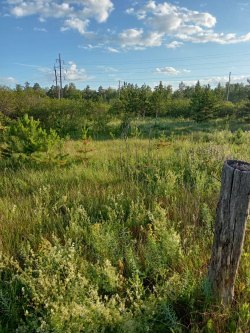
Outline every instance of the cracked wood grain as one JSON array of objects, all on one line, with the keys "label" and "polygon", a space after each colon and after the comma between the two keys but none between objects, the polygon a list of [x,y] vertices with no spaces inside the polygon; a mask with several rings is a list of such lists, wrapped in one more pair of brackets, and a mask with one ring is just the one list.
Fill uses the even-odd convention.
[{"label": "cracked wood grain", "polygon": [[211,285],[214,296],[225,305],[229,305],[232,301],[234,296],[234,285],[237,272],[243,247],[247,220],[249,212],[250,200],[250,164],[242,161],[229,160],[225,162],[222,173],[222,180],[220,198],[217,206],[214,238],[212,252],[208,274],[208,279]]}]

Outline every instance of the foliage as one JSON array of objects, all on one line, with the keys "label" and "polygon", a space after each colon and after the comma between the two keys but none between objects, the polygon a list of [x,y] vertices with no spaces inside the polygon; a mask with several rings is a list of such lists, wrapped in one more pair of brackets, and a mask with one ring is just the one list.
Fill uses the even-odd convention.
[{"label": "foliage", "polygon": [[218,100],[217,95],[211,90],[210,86],[202,87],[198,81],[195,87],[194,93],[191,98],[191,104],[190,106],[192,114],[193,119],[199,122],[210,119],[214,116],[213,115],[214,108]]},{"label": "foliage", "polygon": [[28,117],[27,113],[26,115],[16,121],[13,121],[10,125],[5,131],[3,136],[3,140],[4,144],[1,153],[3,157],[8,158],[16,156],[18,158],[21,156],[29,156],[34,153],[41,152],[47,152],[51,150],[55,144],[59,143],[59,138],[55,131],[52,130],[48,133],[40,127],[40,122]]},{"label": "foliage", "polygon": [[238,104],[237,115],[238,118],[241,119],[242,119],[249,123],[250,121],[250,96],[249,99]]},{"label": "foliage", "polygon": [[[250,276],[249,259],[250,239],[247,231],[244,250],[235,288],[236,301],[229,310],[212,303],[211,290],[206,278],[212,242],[216,208],[220,187],[220,173],[224,160],[230,158],[249,160],[249,125],[244,119],[240,123],[237,112],[246,102],[239,105],[221,102],[220,97],[223,89],[193,88],[181,85],[177,94],[161,84],[152,90],[146,86],[141,87],[126,85],[120,89],[120,99],[111,90],[109,103],[107,90],[101,87],[96,92],[87,87],[80,95],[73,86],[67,87],[68,98],[59,100],[43,96],[39,86],[31,87],[27,85],[7,94],[21,98],[27,93],[27,115],[18,114],[15,102],[8,116],[1,116],[1,139],[5,146],[5,156],[0,161],[0,332],[115,332],[119,333],[132,332],[180,333],[193,332],[248,332],[250,320]],[[74,140],[65,140],[61,149],[64,155],[70,154],[71,163],[54,163],[38,167],[31,162],[34,157],[50,158],[50,152],[59,139],[55,129],[64,137],[71,136]],[[198,122],[188,119],[192,106],[203,106],[211,104],[212,116],[223,118],[207,120],[202,111]],[[122,121],[130,126],[126,139],[94,140],[106,138],[113,125],[120,137]],[[24,156],[27,163],[15,166],[13,155],[19,160]],[[9,103],[5,98],[4,111]]]},{"label": "foliage", "polygon": [[13,94],[11,90],[6,88],[1,88],[0,91],[0,114],[7,115],[5,116],[9,116],[14,112],[16,105],[15,101],[12,97]]},{"label": "foliage", "polygon": [[181,98],[183,99],[173,99],[167,103],[167,115],[174,118],[183,117],[187,118],[190,117],[190,99],[185,98],[187,99]]},{"label": "foliage", "polygon": [[231,102],[227,101],[223,102],[221,100],[221,102],[215,105],[214,109],[214,113],[213,117],[216,118],[228,118],[234,116],[236,112],[236,106]]}]

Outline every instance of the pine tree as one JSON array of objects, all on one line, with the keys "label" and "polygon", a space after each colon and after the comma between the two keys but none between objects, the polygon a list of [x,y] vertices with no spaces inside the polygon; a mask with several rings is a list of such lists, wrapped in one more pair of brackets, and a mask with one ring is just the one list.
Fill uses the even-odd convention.
[{"label": "pine tree", "polygon": [[194,92],[191,98],[191,110],[193,119],[197,121],[198,122],[204,121],[212,118],[215,105],[218,99],[214,91],[212,91],[210,86],[208,85],[204,87],[201,86],[199,81],[198,81],[195,87]]}]

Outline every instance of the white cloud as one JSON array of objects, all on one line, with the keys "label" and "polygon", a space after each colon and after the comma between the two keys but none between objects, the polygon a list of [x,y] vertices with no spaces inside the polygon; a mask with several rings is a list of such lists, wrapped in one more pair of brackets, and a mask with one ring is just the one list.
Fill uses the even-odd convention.
[{"label": "white cloud", "polygon": [[[179,28],[175,35],[181,34],[182,33],[186,35],[195,35],[199,33],[202,33],[204,30],[204,29],[199,26],[191,25],[187,25],[189,26],[183,26],[179,27]],[[211,30],[206,30],[207,31],[213,31]]]},{"label": "white cloud", "polygon": [[156,68],[156,72],[161,73],[168,75],[176,75],[180,73],[180,71],[172,67],[164,67],[162,68]]},{"label": "white cloud", "polygon": [[196,26],[208,28],[212,28],[216,23],[216,18],[209,13],[205,13],[196,11],[189,10],[186,8],[180,7],[167,2],[157,4],[155,1],[150,0],[147,4],[143,9],[139,9],[135,13],[139,19],[141,15],[142,10],[144,10],[145,22],[155,29],[156,31],[161,32],[167,34],[173,34],[180,29],[188,28],[191,26]]},{"label": "white cloud", "polygon": [[127,14],[133,14],[134,12],[134,8],[128,8],[126,11]]},{"label": "white cloud", "polygon": [[69,15],[73,15],[80,16],[84,18],[88,18],[93,17],[99,22],[105,22],[113,9],[113,3],[109,0],[78,0],[69,0],[66,2],[61,3],[61,1],[57,0],[14,0],[7,0],[7,4],[9,4],[10,8],[10,13],[18,17],[33,15],[38,15],[43,18],[52,17],[58,18],[59,17],[65,17]]},{"label": "white cloud", "polygon": [[208,28],[211,28],[215,26],[216,22],[216,18],[209,13],[201,13],[197,11],[193,11],[187,10],[187,14],[185,15],[184,13],[183,19],[185,23],[192,23],[196,25],[201,26]]},{"label": "white cloud", "polygon": [[83,35],[89,20],[93,18],[99,23],[105,22],[108,18],[114,7],[111,0],[67,0],[65,3],[60,0],[5,0],[9,6],[9,12],[16,17],[22,17],[34,15],[39,16],[39,20],[44,23],[47,18],[60,18],[65,20],[64,25],[61,30],[64,31],[67,29],[74,29]]},{"label": "white cloud", "polygon": [[83,82],[90,79],[92,78],[88,76],[85,69],[83,68],[77,68],[77,65],[72,61],[69,62],[69,67],[65,75],[66,80],[70,81],[74,81]]},{"label": "white cloud", "polygon": [[236,34],[232,33],[225,34],[223,33],[216,33],[212,31],[204,31],[192,36],[191,36],[184,34],[178,34],[177,37],[184,41],[187,41],[195,43],[205,43],[212,42],[220,44],[233,44],[250,41],[250,33],[244,34],[246,35],[237,36]]},{"label": "white cloud", "polygon": [[204,13],[177,6],[167,2],[156,4],[155,1],[149,1],[147,7],[147,19],[160,31],[169,32],[177,30],[181,27],[189,26],[191,25],[200,26],[208,28],[212,28],[216,23],[216,18],[209,13]]},{"label": "white cloud", "polygon": [[74,8],[67,3],[58,3],[57,1],[45,0],[25,0],[27,1],[19,0],[14,1],[7,0],[7,2],[10,6],[10,13],[15,16],[20,17],[28,16],[33,15],[38,15],[44,18],[52,17],[57,18],[64,17],[74,12]]},{"label": "white cloud", "polygon": [[146,34],[145,35],[143,29],[125,29],[127,30],[123,30],[119,35],[119,38],[122,48],[126,48],[131,49],[129,48],[140,50],[140,49],[144,49],[146,47],[151,47],[158,46],[162,45],[162,36],[164,36],[160,33],[154,32]]},{"label": "white cloud", "polygon": [[[148,0],[146,5],[127,10],[127,14],[135,15],[139,21],[143,18],[143,22],[150,31],[161,36],[161,40],[166,36],[179,39],[166,45],[169,48],[175,48],[181,46],[181,43],[185,41],[195,43],[204,43],[211,42],[221,44],[230,44],[250,41],[250,33],[243,35],[238,35],[234,33],[221,33],[215,32],[214,28],[216,24],[216,17],[207,12],[204,12],[192,10],[167,2],[159,3],[153,0]],[[139,44],[143,44],[142,36]],[[148,46],[146,42],[144,46]],[[148,34],[144,34],[145,37]]]},{"label": "white cloud", "polygon": [[10,77],[0,77],[0,85],[5,85],[9,86],[10,85],[17,84],[17,80],[13,77],[9,76]]},{"label": "white cloud", "polygon": [[101,44],[92,45],[94,44],[80,45],[78,46],[79,48],[87,50],[91,50],[99,48],[102,48],[103,46],[102,42]]},{"label": "white cloud", "polygon": [[173,41],[167,44],[166,45],[167,48],[173,49],[181,47],[184,43],[182,42],[177,41]]},{"label": "white cloud", "polygon": [[116,68],[108,66],[101,65],[96,67],[98,67],[98,68],[102,70],[106,73],[111,73],[118,72],[118,70]]},{"label": "white cloud", "polygon": [[[211,86],[215,86],[219,84],[217,83],[226,84],[228,81],[228,76],[212,76],[210,77],[204,78],[199,80],[201,85],[205,85],[210,84]],[[250,76],[242,75],[233,76],[232,74],[231,79],[231,83],[240,83],[244,82],[246,83]],[[187,85],[195,85],[197,82],[197,80],[181,80]]]},{"label": "white cloud", "polygon": [[[75,81],[82,82],[93,79],[93,76],[89,76],[84,68],[78,68],[75,62],[71,61],[69,62],[68,63],[68,68],[67,70],[63,69],[62,74],[65,79],[65,80],[73,82]],[[32,69],[37,73],[41,74],[43,79],[44,79],[48,82],[53,82],[54,78],[54,72],[53,68],[48,67],[44,67],[36,65],[19,63],[16,63],[17,65],[25,67],[28,67]],[[11,81],[11,78],[9,78],[9,81]],[[0,84],[1,82],[1,77],[0,79]]]},{"label": "white cloud", "polygon": [[64,25],[61,29],[61,31],[65,31],[71,29],[76,30],[81,34],[85,34],[87,25],[88,25],[88,20],[86,20],[84,21],[78,18],[70,18],[65,20]]},{"label": "white cloud", "polygon": [[47,29],[44,28],[34,27],[33,30],[39,32],[47,32]]},{"label": "white cloud", "polygon": [[111,53],[119,53],[121,52],[117,49],[112,47],[107,47],[107,51]]},{"label": "white cloud", "polygon": [[104,22],[108,19],[109,15],[112,11],[114,7],[113,3],[109,0],[82,0],[78,1],[74,0],[70,0],[70,2],[83,5],[83,9],[82,12],[84,16],[89,17],[94,17],[99,23]]},{"label": "white cloud", "polygon": [[160,68],[158,67],[156,68],[156,72],[159,73],[171,76],[173,76],[183,73],[189,73],[192,71],[185,69],[177,69],[173,67],[169,67],[167,66],[165,67]]},{"label": "white cloud", "polygon": [[[166,39],[174,40],[166,45],[167,48],[174,49],[183,45],[183,42],[200,43],[206,43],[210,42],[220,44],[228,44],[241,43],[250,41],[250,32],[242,35],[238,35],[234,33],[229,33],[217,32],[215,28],[217,20],[215,16],[198,6],[199,10],[191,10],[181,6],[178,2],[146,0],[133,3],[126,11],[127,15],[132,15],[137,18],[139,23],[138,27],[123,30],[119,32],[108,30],[106,35],[102,37],[101,43],[97,33],[87,31],[88,26],[93,19],[100,23],[107,21],[108,18],[114,9],[113,0],[5,0],[9,7],[9,13],[17,17],[23,17],[32,15],[36,15],[41,22],[45,22],[49,18],[55,18],[60,20],[61,24],[61,31],[74,30],[88,38],[92,43],[96,42],[98,46],[109,52],[114,53],[129,49],[142,50],[148,47],[160,47]],[[39,32],[43,28],[34,28]],[[83,46],[86,48],[91,49],[91,47]]]}]

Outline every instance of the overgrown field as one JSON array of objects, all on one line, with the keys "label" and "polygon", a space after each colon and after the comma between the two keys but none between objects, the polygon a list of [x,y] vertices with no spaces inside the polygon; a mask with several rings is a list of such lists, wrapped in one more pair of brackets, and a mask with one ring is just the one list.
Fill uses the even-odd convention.
[{"label": "overgrown field", "polygon": [[[250,332],[250,243],[249,224],[235,292],[235,302],[229,310],[213,302],[206,278],[211,249],[216,206],[219,194],[221,170],[224,160],[234,158],[250,161],[250,133],[246,131],[214,130],[216,123],[209,123],[213,132],[205,131],[191,123],[174,120],[169,129],[163,119],[158,121],[159,135],[154,135],[155,128],[153,119],[150,130],[150,121],[135,127],[130,138],[101,141],[90,140],[86,131],[82,140],[73,141],[68,139],[60,143],[60,156],[56,158],[46,155],[23,160],[20,154],[14,159],[3,158],[0,163],[0,332],[30,333],[35,332],[71,333],[86,332],[124,332],[129,333],[160,332],[219,332]],[[5,154],[11,154],[10,148],[5,148]]]}]

